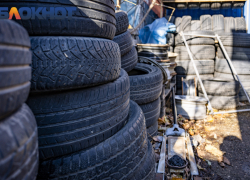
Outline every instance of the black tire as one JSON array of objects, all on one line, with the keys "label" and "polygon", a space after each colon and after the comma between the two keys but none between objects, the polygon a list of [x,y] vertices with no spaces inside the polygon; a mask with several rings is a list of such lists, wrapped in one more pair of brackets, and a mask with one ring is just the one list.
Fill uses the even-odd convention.
[{"label": "black tire", "polygon": [[123,56],[122,55],[121,62],[121,67],[127,72],[131,71],[136,65],[138,61],[138,55],[135,47],[133,47],[130,52],[129,52]]},{"label": "black tire", "polygon": [[0,122],[0,133],[1,137],[0,150],[0,175],[1,179],[9,179],[28,180],[32,180],[36,179],[37,174],[38,170],[38,151],[37,128],[36,121],[34,116],[29,108],[26,104],[23,104],[21,108],[10,116]]},{"label": "black tire", "polygon": [[242,47],[246,47],[250,48],[250,34],[244,33],[235,33],[226,32],[222,33],[218,33],[218,35],[219,35],[223,45],[225,46]]},{"label": "black tire", "polygon": [[[232,61],[236,61],[236,60],[244,62],[242,61],[249,61],[250,57],[250,48],[239,47],[235,47],[225,46],[224,47],[229,57]],[[219,59],[226,59],[226,57],[225,57],[223,52],[221,48],[219,48],[221,47],[217,48],[217,55]]]},{"label": "black tire", "polygon": [[[191,36],[185,36],[186,40],[189,45],[213,45],[215,44],[215,40],[214,38],[200,37],[189,35]],[[209,35],[214,36],[214,32],[210,31],[187,31],[186,34],[203,35]],[[184,42],[181,35],[179,33],[175,38],[175,46],[185,46]]]},{"label": "black tire", "polygon": [[191,23],[191,31],[200,31],[201,29],[201,24],[200,20],[192,20]]},{"label": "black tire", "polygon": [[157,99],[161,94],[162,90],[163,76],[161,71],[159,68],[146,64],[141,63],[137,63],[137,64],[133,70],[128,73],[129,74],[130,86],[130,99],[134,101],[139,104],[145,104],[153,101]]},{"label": "black tire", "polygon": [[[193,63],[190,61],[174,61],[178,64],[177,65],[174,70],[175,70],[178,75],[195,75],[196,73],[193,67]],[[195,61],[196,66],[198,70],[199,74],[210,74],[214,73],[214,60],[199,60]]]},{"label": "black tire", "polygon": [[187,4],[185,3],[177,3],[176,6],[177,9],[187,9]]},{"label": "black tire", "polygon": [[131,50],[133,46],[133,40],[131,34],[130,35],[129,31],[125,31],[127,32],[121,34],[114,37],[113,41],[117,43],[119,45],[120,49],[121,56],[123,56]]},{"label": "black tire", "polygon": [[213,15],[212,18],[212,30],[215,32],[223,32],[225,31],[224,22],[224,16],[220,14],[218,15]]},{"label": "black tire", "polygon": [[1,54],[0,63],[0,81],[1,79],[0,88],[0,119],[4,118],[22,106],[22,105],[27,99],[29,93],[30,85],[31,73],[31,69],[29,65],[31,63],[31,59],[30,42],[28,34],[25,29],[16,23],[12,21],[6,20],[0,20],[0,44],[1,42],[0,51],[0,56]]},{"label": "black tire", "polygon": [[146,127],[149,127],[153,125],[158,119],[160,114],[161,102],[160,98],[158,98],[158,99],[152,102],[146,103],[148,104],[143,104],[139,105],[141,108],[144,114],[146,122]]},{"label": "black tire", "polygon": [[[135,103],[131,101],[130,104],[130,109],[128,123],[118,132],[103,142],[100,143],[93,147],[86,150],[82,150],[78,152],[51,160],[45,161],[40,164],[38,179],[70,178],[77,179],[104,179],[108,178],[117,179],[128,179],[132,177],[136,176],[137,171],[142,167],[142,163],[147,159],[147,152],[149,148],[152,148],[148,142],[147,139],[145,122],[143,113],[139,106]],[[98,166],[98,171],[95,170]]]},{"label": "black tire", "polygon": [[168,60],[168,54],[167,49],[166,51],[162,53],[160,52],[152,52],[144,51],[138,52],[138,56],[148,57],[153,60],[158,61],[164,60]]},{"label": "black tire", "polygon": [[[224,20],[225,29],[225,33],[231,33],[235,31],[235,19],[232,17],[225,17]],[[220,34],[220,38],[224,37],[222,36],[226,37],[225,34],[221,33]],[[227,45],[223,43],[223,45],[227,46]]]},{"label": "black tire", "polygon": [[31,50],[33,51],[32,68],[32,79],[31,90],[32,92],[47,91],[51,91],[87,87],[102,84],[115,80],[119,77],[121,66],[119,48],[117,44],[113,41],[99,38],[77,37],[48,37],[31,37]]},{"label": "black tire", "polygon": [[[214,60],[215,58],[215,46],[211,45],[191,45],[193,46],[189,46],[191,52],[194,60]],[[176,46],[174,50],[175,53],[178,53],[178,57],[177,55],[176,60],[190,60],[189,55],[185,46]]]},{"label": "black tire", "polygon": [[151,126],[147,128],[148,139],[151,140],[153,140],[151,139],[155,136],[157,136],[158,132],[158,121],[156,122]]},{"label": "black tire", "polygon": [[221,3],[216,2],[212,2],[211,5],[211,10],[219,10],[221,7]]},{"label": "black tire", "polygon": [[[196,80],[198,83],[197,79],[198,80],[196,76],[197,75],[178,75],[177,73],[176,78],[176,85],[177,89],[180,89],[181,91],[182,85],[181,77],[182,78],[185,80],[192,79],[196,78]],[[199,76],[203,79],[208,78],[213,78],[214,75],[212,74],[206,74],[202,75],[202,74]]]},{"label": "black tire", "polygon": [[117,10],[116,12],[115,10],[116,24],[116,34],[114,35],[118,35],[123,33],[127,31],[129,24],[128,16],[126,12],[121,10]]},{"label": "black tire", "polygon": [[174,23],[176,26],[176,32],[178,32],[178,33],[182,31],[181,29],[181,25],[182,19],[181,17],[177,17],[175,20],[175,23]]},{"label": "black tire", "polygon": [[[223,110],[231,109],[235,109],[239,104],[239,95],[233,96],[214,96],[208,95],[209,100],[213,108],[216,109],[220,110],[225,109]],[[199,96],[201,97],[205,97],[204,96],[203,94],[199,92]]]},{"label": "black tire", "polygon": [[190,31],[191,29],[191,20],[192,20],[191,16],[184,16],[182,17],[181,28],[180,27],[181,31],[186,32],[186,31]]},{"label": "black tire", "polygon": [[39,131],[39,143],[40,159],[44,160],[45,159],[52,158],[76,152],[80,150],[88,148],[97,144],[112,136],[122,128],[126,122],[129,110],[129,79],[127,73],[123,70],[122,70],[119,78],[115,81],[104,85],[92,87],[92,88],[58,92],[47,94],[36,95],[30,96],[27,102],[35,114]]},{"label": "black tire", "polygon": [[[240,74],[245,75],[250,75],[250,70],[249,65],[250,67],[250,61],[248,60],[232,60],[232,63],[237,73],[237,74],[242,75]],[[228,74],[232,73],[232,71],[227,60],[225,59],[219,59],[217,58],[215,62],[215,71],[223,73],[228,73]]]},{"label": "black tire", "polygon": [[232,8],[232,2],[222,2],[221,4],[221,8],[224,9],[228,9]]},{"label": "black tire", "polygon": [[242,17],[237,17],[235,18],[235,22],[236,30],[237,32],[246,33],[246,22],[244,18]]},{"label": "black tire", "polygon": [[201,26],[201,30],[211,31],[212,29],[212,19],[211,15],[202,15],[201,17],[200,15]]},{"label": "black tire", "polygon": [[72,20],[67,17],[59,20],[57,19],[50,19],[48,16],[47,19],[37,19],[29,21],[25,20],[18,20],[16,21],[26,29],[30,35],[34,36],[36,35],[41,36],[81,36],[98,37],[110,39],[112,40],[115,35],[116,30],[115,7],[115,3],[111,0],[97,0],[93,1],[83,0],[70,1],[72,0],[57,1],[53,1],[53,3],[49,1],[42,1],[24,2],[17,2],[14,0],[9,1],[0,3],[1,7],[17,7],[18,10],[21,7],[35,7],[36,10],[40,7],[46,7],[47,9],[51,7],[68,7],[66,6],[76,7],[77,10],[72,14]]},{"label": "black tire", "polygon": [[[207,93],[207,95],[218,96],[234,96],[238,94],[240,89],[240,85],[238,81],[226,79],[215,78],[211,78],[211,79],[202,80],[202,82]],[[199,82],[198,84],[198,91],[202,93],[203,92],[201,86]]]},{"label": "black tire", "polygon": [[199,1],[198,3],[196,2],[192,3],[188,3],[188,8],[191,9],[199,9]]},{"label": "black tire", "polygon": [[[202,10],[206,10],[210,9],[211,5],[209,2],[201,2],[200,5],[200,9]],[[207,29],[202,29],[205,30],[209,30]]]}]

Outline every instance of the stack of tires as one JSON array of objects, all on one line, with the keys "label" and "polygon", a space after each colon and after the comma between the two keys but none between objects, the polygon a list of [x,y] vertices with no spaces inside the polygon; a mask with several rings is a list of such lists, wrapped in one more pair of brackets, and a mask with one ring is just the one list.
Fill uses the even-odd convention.
[{"label": "stack of tires", "polygon": [[[187,34],[192,34],[185,37],[188,44],[200,76],[206,78],[213,77],[214,70],[215,48],[214,42],[214,38],[204,38],[191,35],[193,34],[198,35],[214,35],[214,33],[206,27],[207,28],[203,28],[202,24],[198,21],[192,22],[190,16],[183,16],[181,20],[177,19],[179,24],[179,29],[177,28],[179,32],[183,31]],[[181,35],[177,34],[175,38],[175,45],[174,52],[178,54],[175,62],[177,63],[175,70],[177,74],[176,78],[177,94],[181,94],[182,83],[182,79],[193,79],[196,75],[194,68],[189,56],[188,52],[184,43]],[[193,29],[201,29],[199,30],[191,30]]]},{"label": "stack of tires", "polygon": [[116,27],[116,32],[115,36],[113,40],[115,42],[119,45],[120,49],[121,57],[121,66],[124,70],[128,72],[132,70],[135,66],[137,64],[138,58],[137,51],[134,45],[132,37],[128,29],[129,23],[128,17],[126,12],[119,10],[115,12],[115,14],[117,22]]},{"label": "stack of tires", "polygon": [[[24,27],[30,32],[31,37],[32,63],[32,70],[31,91],[27,103],[35,115],[38,126],[38,133],[40,161],[38,179],[154,179],[155,174],[154,170],[155,162],[153,149],[147,138],[145,118],[139,106],[130,99],[130,84],[127,72],[121,68],[121,57],[119,45],[112,40],[116,32],[115,4],[112,0],[78,1],[63,0],[65,1],[47,2],[41,3],[47,7],[70,5],[76,7],[77,12],[73,13],[73,18],[70,20],[66,18],[60,21],[47,18],[42,20],[32,21],[28,24],[23,22]],[[41,6],[40,2],[32,2],[32,8]]]},{"label": "stack of tires", "polygon": [[24,103],[27,99],[30,87],[31,71],[30,65],[31,61],[30,40],[26,30],[15,22],[8,20],[0,20],[0,45],[1,43],[0,52],[1,56],[0,61],[0,77],[1,81],[0,86],[0,137],[1,135],[0,144],[0,175],[1,179],[8,179],[31,180],[36,179],[38,168],[38,151],[37,126],[35,118],[29,107]]},{"label": "stack of tires", "polygon": [[160,96],[162,92],[163,80],[163,76],[161,70],[157,67],[152,66],[147,64],[139,63],[138,63],[133,70],[128,73],[129,74],[130,84],[130,96],[131,100],[135,101],[141,108],[145,116],[148,136],[151,138],[156,135],[157,135],[158,127],[158,121],[157,121],[160,115],[161,103],[161,101]]},{"label": "stack of tires", "polygon": [[[250,35],[246,33],[246,26],[244,18],[224,18],[225,22],[225,32],[217,34],[219,35],[227,53],[232,62],[237,73],[238,74],[243,85],[248,94],[250,95],[250,85],[249,81],[250,75],[250,71],[249,67],[250,63]],[[232,74],[232,71],[226,58],[221,48],[219,46],[217,49],[217,55],[215,63],[215,72],[214,77],[219,78],[235,79]],[[247,101],[247,97],[246,97],[242,88],[240,89],[239,95],[240,101]]]}]

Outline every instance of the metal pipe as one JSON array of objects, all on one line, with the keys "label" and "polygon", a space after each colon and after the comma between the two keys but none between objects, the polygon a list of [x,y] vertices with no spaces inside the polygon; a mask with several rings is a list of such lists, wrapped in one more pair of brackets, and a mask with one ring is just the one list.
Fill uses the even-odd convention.
[{"label": "metal pipe", "polygon": [[190,58],[193,64],[194,70],[195,68],[196,76],[197,76],[202,89],[204,95],[208,102],[208,108],[210,112],[209,114],[213,114],[214,113],[210,102],[205,89],[204,87],[198,71],[193,58],[190,50],[185,38],[185,34],[184,36],[183,32],[180,32],[181,37],[182,35],[183,40],[188,52]]},{"label": "metal pipe", "polygon": [[219,36],[218,35],[217,33],[216,36],[217,38],[221,48],[222,48],[223,52],[227,59],[229,63],[230,68],[232,69],[233,73],[237,78],[240,83],[243,90],[247,98],[249,103],[250,103],[250,99],[247,92],[246,92],[244,87],[241,81],[240,80],[240,79],[235,69],[233,64],[232,64],[231,60],[228,55],[224,47],[224,46],[221,41]]},{"label": "metal pipe", "polygon": [[173,111],[173,115],[174,117],[173,116],[174,122],[174,124],[177,124],[177,112],[175,100],[175,95],[174,88],[172,88],[172,101],[173,109],[172,107]]},{"label": "metal pipe", "polygon": [[246,112],[250,111],[250,109],[244,109],[242,110],[236,110],[226,111],[214,112],[214,115],[219,114],[233,113],[242,112]]},{"label": "metal pipe", "polygon": [[201,35],[191,34],[187,34],[183,33],[184,36],[190,36],[203,37],[212,37],[210,38],[214,37],[215,38],[217,36],[207,35]]}]

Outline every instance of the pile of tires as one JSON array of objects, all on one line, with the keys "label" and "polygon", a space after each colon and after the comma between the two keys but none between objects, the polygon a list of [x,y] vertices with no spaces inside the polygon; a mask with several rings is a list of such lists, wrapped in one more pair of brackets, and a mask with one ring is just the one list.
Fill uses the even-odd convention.
[{"label": "pile of tires", "polygon": [[[155,161],[153,148],[147,137],[144,113],[137,104],[130,100],[130,85],[128,73],[121,67],[121,55],[131,52],[134,46],[124,44],[124,50],[118,46],[123,43],[112,41],[115,35],[121,28],[116,28],[116,21],[115,5],[113,0],[77,1],[64,0],[51,3],[47,1],[42,2],[32,2],[32,7],[44,6],[49,7],[70,5],[77,9],[71,20],[65,19],[58,22],[49,18],[37,21],[32,21],[28,24],[23,22],[23,26],[27,29],[30,34],[32,57],[32,69],[31,88],[27,103],[35,115],[38,127],[39,161],[38,179],[154,179],[155,173]],[[117,26],[122,23],[118,21]],[[8,1],[7,5],[12,5]]]},{"label": "pile of tires", "polygon": [[0,136],[1,134],[0,142],[0,175],[1,179],[10,179],[31,180],[36,179],[38,168],[38,162],[39,158],[38,149],[38,134],[36,120],[31,110],[25,103],[29,93],[30,88],[31,70],[30,66],[31,60],[30,42],[28,34],[26,30],[15,22],[8,20],[0,20],[0,52],[1,56],[0,61],[0,77],[1,81],[0,86]]},{"label": "pile of tires", "polygon": [[113,40],[115,42],[119,45],[120,49],[121,59],[121,66],[124,70],[128,72],[132,70],[135,66],[137,64],[138,58],[137,51],[134,45],[132,37],[128,29],[129,23],[128,17],[126,12],[119,10],[115,12],[115,14],[117,22],[116,27],[116,32],[115,36]]},{"label": "pile of tires", "polygon": [[136,102],[141,108],[145,116],[146,122],[147,131],[149,138],[151,138],[156,135],[157,135],[158,127],[158,121],[157,121],[160,115],[161,105],[161,99],[160,97],[162,93],[163,83],[163,76],[161,70],[157,67],[152,66],[147,64],[139,63],[138,63],[133,70],[128,73],[129,74],[130,84],[130,99]]},{"label": "pile of tires", "polygon": [[[180,19],[179,17],[177,24],[179,24],[177,28],[179,32],[183,31],[185,33],[190,35],[185,37],[188,44],[197,68],[199,73],[203,77],[207,77],[205,78],[213,77],[214,70],[215,48],[214,38],[207,38],[192,36],[192,34],[199,35],[199,34],[204,35],[214,35],[213,31],[208,29],[212,27],[203,27],[201,23],[197,21],[193,22],[190,16],[184,16]],[[178,54],[176,61],[177,65],[175,71],[177,74],[176,78],[177,94],[181,94],[182,83],[182,79],[193,79],[196,75],[193,65],[191,61],[187,50],[181,35],[177,34],[175,37],[175,43],[174,52]]]},{"label": "pile of tires", "polygon": [[[240,86],[238,81],[228,79],[224,78],[212,78],[210,79],[202,80],[205,89],[208,96],[210,102],[213,108],[221,110],[222,109],[226,110],[227,109],[235,109],[239,104],[239,94]],[[204,95],[200,84],[198,84],[198,88],[199,94],[200,97],[204,97]]]},{"label": "pile of tires", "polygon": [[[250,35],[246,33],[246,26],[244,18],[224,18],[225,32],[218,33],[227,53],[233,64],[236,71],[239,76],[244,88],[245,88],[246,92],[250,95],[250,85],[249,81],[250,75],[250,69],[248,68],[250,64]],[[221,48],[222,47],[217,47],[217,55],[215,63],[215,72],[214,76],[218,78],[237,79],[233,77],[232,72],[226,57]],[[241,87],[239,94],[240,101],[247,101],[247,98],[242,88]]]}]

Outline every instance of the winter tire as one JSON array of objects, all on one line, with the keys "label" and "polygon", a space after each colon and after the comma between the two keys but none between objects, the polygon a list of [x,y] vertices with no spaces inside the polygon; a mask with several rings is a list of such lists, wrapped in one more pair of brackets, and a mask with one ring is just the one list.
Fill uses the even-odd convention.
[{"label": "winter tire", "polygon": [[136,65],[138,61],[138,55],[135,47],[133,47],[130,52],[129,52],[123,56],[122,55],[121,62],[121,67],[127,72],[131,71]]},{"label": "winter tire", "polygon": [[149,140],[152,140],[153,137],[157,135],[158,129],[158,121],[156,121],[153,125],[147,128],[147,131]]},{"label": "winter tire", "polygon": [[85,89],[81,89],[51,93],[45,94],[47,93],[30,96],[27,102],[35,115],[38,125],[40,158],[42,160],[72,153],[88,148],[97,144],[112,136],[123,127],[127,120],[129,109],[129,78],[126,72],[122,70],[119,78],[115,81],[106,84]]},{"label": "winter tire", "polygon": [[131,34],[130,35],[129,31],[125,31],[127,32],[121,34],[114,37],[113,41],[117,43],[119,45],[120,49],[121,56],[123,56],[131,50],[133,46],[133,40]]},{"label": "winter tire", "polygon": [[128,16],[126,12],[121,10],[117,10],[116,12],[115,10],[116,24],[116,35],[122,34],[123,33],[127,31],[129,24]]}]

